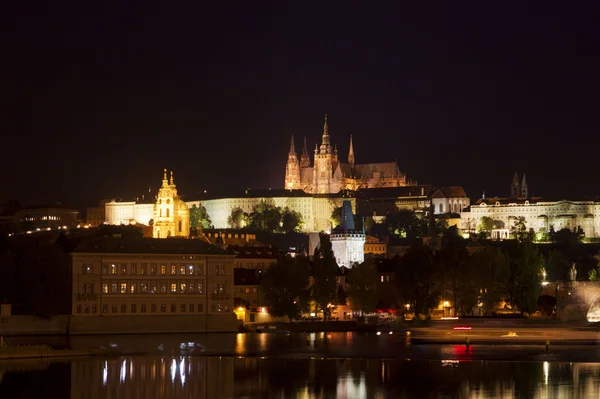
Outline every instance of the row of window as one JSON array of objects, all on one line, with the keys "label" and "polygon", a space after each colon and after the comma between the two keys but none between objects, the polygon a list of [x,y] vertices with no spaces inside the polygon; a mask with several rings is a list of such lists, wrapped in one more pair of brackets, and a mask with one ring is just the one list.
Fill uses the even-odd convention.
[{"label": "row of window", "polygon": [[258,288],[254,287],[252,289],[247,287],[248,288],[243,288],[243,287],[239,289],[240,294],[241,293],[251,293],[249,292],[256,293]]},{"label": "row of window", "polygon": [[[204,283],[199,281],[182,281],[160,282],[152,281],[148,282],[128,281],[120,281],[122,282],[102,283],[102,294],[138,294],[144,294],[148,293],[153,294],[159,293],[164,294],[168,293],[195,294],[204,294]],[[224,284],[214,284],[214,293],[224,293]],[[83,293],[89,294],[93,293],[88,291],[91,284],[82,284]]]},{"label": "row of window", "polygon": [[[119,305],[115,304],[103,304],[100,311],[105,314],[110,312],[111,313],[138,313],[138,304],[132,304],[128,306],[124,304]],[[203,303],[196,304],[180,304],[179,307],[175,304],[170,304],[170,313],[182,312],[187,312],[192,313],[196,312],[201,313],[203,312]],[[167,313],[167,304],[160,304],[158,305],[153,303],[149,305],[145,304],[139,305],[139,313],[160,313]],[[93,314],[97,313],[98,308],[96,304],[78,304],[76,310],[78,314]],[[229,312],[229,307],[225,304],[217,304],[213,303],[211,306],[211,312]]]},{"label": "row of window", "polygon": [[[172,265],[158,264],[154,263],[149,265],[145,263],[139,264],[135,263],[107,264],[102,264],[102,274],[105,275],[190,275],[204,275],[204,265],[186,264]],[[93,265],[89,264],[82,264],[81,273],[85,275],[89,275],[93,274]],[[215,265],[214,268],[215,275],[225,275],[225,265]]]}]

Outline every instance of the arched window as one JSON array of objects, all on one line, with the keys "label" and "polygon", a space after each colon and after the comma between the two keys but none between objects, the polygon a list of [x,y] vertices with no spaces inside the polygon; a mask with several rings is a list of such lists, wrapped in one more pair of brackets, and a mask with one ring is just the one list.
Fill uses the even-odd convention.
[{"label": "arched window", "polygon": [[171,235],[170,229],[167,233],[167,237],[170,237]]},{"label": "arched window", "polygon": [[444,212],[444,208],[442,203],[440,203],[439,206],[439,213],[443,213]]},{"label": "arched window", "polygon": [[182,230],[182,222],[183,221],[179,220],[178,225],[178,230],[181,234]]},{"label": "arched window", "polygon": [[167,218],[170,217],[170,210],[168,207],[166,210],[166,216]]},{"label": "arched window", "polygon": [[162,207],[159,211],[159,217],[162,217]]},{"label": "arched window", "polygon": [[156,238],[160,238],[160,232],[157,228],[156,233]]}]

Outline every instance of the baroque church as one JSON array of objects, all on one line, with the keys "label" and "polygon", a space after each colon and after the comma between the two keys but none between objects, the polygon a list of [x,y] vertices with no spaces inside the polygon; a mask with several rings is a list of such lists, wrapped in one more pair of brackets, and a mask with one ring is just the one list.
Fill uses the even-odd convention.
[{"label": "baroque church", "polygon": [[350,135],[350,146],[346,164],[339,161],[337,146],[332,146],[328,129],[327,114],[325,119],[321,142],[321,146],[315,146],[314,155],[314,161],[312,165],[305,138],[303,150],[299,160],[296,154],[293,135],[286,167],[285,184],[285,189],[290,190],[300,189],[309,194],[334,194],[344,190],[355,190],[367,188],[396,187],[412,185],[413,183],[408,181],[406,175],[400,171],[396,162],[363,164],[356,164],[352,140]]},{"label": "baroque church", "polygon": [[179,198],[176,186],[173,179],[173,172],[170,173],[170,179],[167,179],[167,171],[165,168],[161,187],[158,193],[156,202],[154,206],[153,231],[153,238],[188,237],[190,232],[190,215],[188,207],[184,201]]}]

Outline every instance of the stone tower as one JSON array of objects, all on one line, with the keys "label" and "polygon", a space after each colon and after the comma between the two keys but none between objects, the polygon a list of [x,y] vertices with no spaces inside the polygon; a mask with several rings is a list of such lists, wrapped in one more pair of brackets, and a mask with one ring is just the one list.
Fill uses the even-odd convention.
[{"label": "stone tower", "polygon": [[528,198],[529,197],[528,192],[528,186],[526,176],[526,174],[523,174],[523,176],[520,188],[521,193],[521,197],[526,198]]},{"label": "stone tower", "polygon": [[300,167],[294,145],[294,140],[293,135],[291,141],[290,149],[286,166],[285,185],[285,189],[291,190],[300,188]]},{"label": "stone tower", "polygon": [[190,216],[188,206],[178,196],[176,187],[173,178],[173,172],[170,173],[170,180],[167,179],[167,169],[164,169],[162,185],[158,193],[154,211],[153,238],[184,237],[188,237],[190,232]]},{"label": "stone tower", "polygon": [[326,113],[321,144],[319,148],[315,148],[314,171],[314,178],[313,176],[314,187],[313,192],[317,194],[330,193],[332,189],[332,184],[334,168],[337,164],[337,152],[331,147],[330,138],[328,131],[328,126],[327,115]]},{"label": "stone tower", "polygon": [[304,141],[302,153],[300,160],[300,168],[303,169],[311,166],[311,163],[307,145],[306,137],[304,137]]},{"label": "stone tower", "polygon": [[344,200],[342,206],[341,223],[332,233],[330,237],[335,258],[339,267],[344,266],[350,268],[355,264],[364,262],[364,246],[366,238],[365,234],[363,230],[355,230],[354,217],[352,210],[352,203],[348,200]]},{"label": "stone tower", "polygon": [[521,194],[519,178],[518,172],[515,172],[511,186],[511,197],[517,198]]}]

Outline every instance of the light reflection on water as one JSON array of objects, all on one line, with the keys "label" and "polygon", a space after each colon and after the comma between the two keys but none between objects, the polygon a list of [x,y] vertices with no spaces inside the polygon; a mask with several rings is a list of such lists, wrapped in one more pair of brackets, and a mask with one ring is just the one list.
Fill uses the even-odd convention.
[{"label": "light reflection on water", "polygon": [[0,363],[0,397],[39,398],[50,392],[58,392],[52,397],[79,398],[227,398],[236,397],[265,398],[274,397],[315,399],[320,398],[405,398],[423,397],[486,398],[521,397],[534,398],[557,398],[600,397],[600,363],[509,362],[444,360],[440,361],[420,361],[365,359],[314,359],[304,358],[290,359],[226,357],[174,356],[170,357],[141,356],[112,359],[91,358],[64,362],[30,362]]}]

